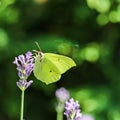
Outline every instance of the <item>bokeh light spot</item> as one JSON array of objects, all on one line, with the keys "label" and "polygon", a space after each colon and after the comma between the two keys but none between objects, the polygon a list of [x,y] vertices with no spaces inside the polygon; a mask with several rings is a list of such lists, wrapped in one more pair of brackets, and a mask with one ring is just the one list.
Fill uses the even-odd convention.
[{"label": "bokeh light spot", "polygon": [[113,12],[110,12],[109,16],[109,20],[114,23],[118,22],[117,21],[117,12],[115,11],[111,11]]},{"label": "bokeh light spot", "polygon": [[6,32],[2,29],[0,29],[0,49],[4,49],[8,44],[9,40]]},{"label": "bokeh light spot", "polygon": [[95,9],[99,12],[101,13],[105,13],[105,12],[109,11],[109,10],[111,6],[111,4],[110,0],[87,0],[87,3],[89,7]]},{"label": "bokeh light spot", "polygon": [[99,25],[106,25],[109,21],[108,17],[104,14],[100,14],[99,16],[98,14],[97,21]]},{"label": "bokeh light spot", "polygon": [[100,55],[99,46],[97,44],[93,43],[88,45],[87,46],[87,47],[83,49],[83,51],[81,53],[82,58],[83,58],[88,61],[93,62],[97,61],[98,60]]},{"label": "bokeh light spot", "polygon": [[65,55],[69,55],[71,51],[71,47],[70,44],[66,43],[62,43],[58,45],[58,52]]},{"label": "bokeh light spot", "polygon": [[84,103],[84,108],[87,112],[91,112],[95,110],[96,110],[99,105],[99,102],[93,99],[89,99],[85,101],[84,101],[83,105]]},{"label": "bokeh light spot", "polygon": [[33,0],[35,3],[40,4],[46,3],[48,0]]}]

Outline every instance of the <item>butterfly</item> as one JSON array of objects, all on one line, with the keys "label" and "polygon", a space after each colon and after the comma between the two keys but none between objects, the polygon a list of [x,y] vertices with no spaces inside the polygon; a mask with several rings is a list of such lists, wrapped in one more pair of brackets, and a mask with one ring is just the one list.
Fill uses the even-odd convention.
[{"label": "butterfly", "polygon": [[58,81],[61,77],[61,75],[74,66],[76,66],[75,62],[70,58],[62,55],[51,53],[44,53],[40,51],[38,51],[35,57],[35,60],[33,72],[35,77],[39,80],[40,80],[45,83],[48,84]]}]

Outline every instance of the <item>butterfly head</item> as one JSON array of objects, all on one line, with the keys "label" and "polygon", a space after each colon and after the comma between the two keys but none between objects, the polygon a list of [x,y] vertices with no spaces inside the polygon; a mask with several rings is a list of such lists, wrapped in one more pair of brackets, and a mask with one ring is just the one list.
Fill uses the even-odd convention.
[{"label": "butterfly head", "polygon": [[34,58],[36,59],[37,57],[40,61],[41,62],[42,62],[44,55],[44,53],[40,51],[34,50],[33,49],[34,53]]},{"label": "butterfly head", "polygon": [[43,60],[44,54],[43,52],[39,51],[38,54],[38,56],[41,62]]},{"label": "butterfly head", "polygon": [[41,49],[38,43],[39,42],[35,42],[35,43],[39,49],[39,51],[35,50],[33,50],[35,53],[35,58],[34,56],[35,60],[37,57],[40,61],[41,62],[42,62],[44,55],[43,51],[42,53],[41,50]]}]

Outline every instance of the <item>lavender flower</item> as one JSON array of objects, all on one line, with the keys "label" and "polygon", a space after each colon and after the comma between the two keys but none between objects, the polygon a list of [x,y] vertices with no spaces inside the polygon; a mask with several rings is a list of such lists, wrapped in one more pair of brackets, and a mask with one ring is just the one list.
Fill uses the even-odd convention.
[{"label": "lavender flower", "polygon": [[32,83],[34,82],[31,80],[27,82],[26,80],[20,80],[17,82],[17,86],[23,91],[27,89],[31,84]]},{"label": "lavender flower", "polygon": [[66,115],[67,119],[68,120],[80,120],[80,119],[82,115],[80,112],[79,106],[80,106],[78,103],[78,101],[74,101],[74,99],[73,98],[69,99],[69,100],[65,102],[65,110],[64,115]]},{"label": "lavender flower", "polygon": [[65,101],[68,100],[70,95],[69,96],[69,91],[67,91],[64,87],[60,87],[62,88],[57,89],[55,93],[55,95],[58,101],[56,108],[57,116],[61,116],[61,120],[63,116],[64,106]]},{"label": "lavender flower", "polygon": [[84,115],[79,119],[82,120],[94,120],[94,117],[90,115],[86,114]]},{"label": "lavender flower", "polygon": [[33,65],[34,59],[32,57],[32,53],[30,52],[28,52],[24,55],[20,55],[17,57],[15,57],[15,61],[14,59],[13,63],[16,64],[18,72],[18,76],[19,76],[21,80],[26,80],[33,70],[34,63]]},{"label": "lavender flower", "polygon": [[56,97],[57,97],[58,101],[63,102],[64,102],[69,99],[70,95],[69,96],[69,91],[67,90],[63,87],[62,87],[58,89],[57,89],[55,93]]}]

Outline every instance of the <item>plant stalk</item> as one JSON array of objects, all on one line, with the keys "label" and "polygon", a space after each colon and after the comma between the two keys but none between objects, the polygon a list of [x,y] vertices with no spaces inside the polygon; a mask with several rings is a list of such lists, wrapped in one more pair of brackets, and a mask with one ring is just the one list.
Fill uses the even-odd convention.
[{"label": "plant stalk", "polygon": [[57,120],[63,120],[63,115],[64,107],[64,103],[59,102],[56,110],[57,112]]},{"label": "plant stalk", "polygon": [[24,90],[22,90],[21,97],[21,111],[20,116],[20,120],[23,120],[24,114]]}]

